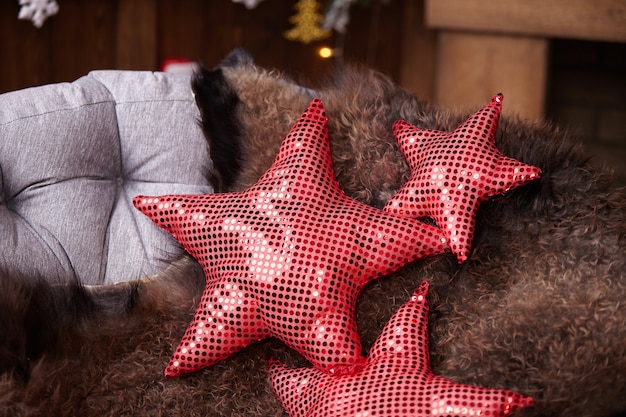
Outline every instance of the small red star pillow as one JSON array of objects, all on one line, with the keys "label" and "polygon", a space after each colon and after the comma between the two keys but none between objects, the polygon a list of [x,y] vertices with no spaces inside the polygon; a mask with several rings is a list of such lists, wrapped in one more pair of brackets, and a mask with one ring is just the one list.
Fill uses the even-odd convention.
[{"label": "small red star pillow", "polygon": [[418,258],[441,253],[448,248],[440,230],[410,218],[379,210],[347,197],[340,189],[332,168],[326,115],[321,101],[315,99],[284,140],[274,163],[258,181],[246,191],[235,193],[197,195],[137,196],[134,205],[161,227],[171,232],[187,251],[201,263],[208,281],[195,315],[165,371],[166,377],[173,377],[212,365],[255,341],[275,336],[300,353],[317,367],[329,373],[347,372],[362,360],[354,313],[356,299],[365,285],[375,278],[389,273]]},{"label": "small red star pillow", "polygon": [[471,416],[498,417],[507,415],[519,408],[532,405],[533,399],[508,390],[485,388],[457,383],[433,374],[430,362],[427,314],[428,306],[426,298],[428,285],[425,280],[407,302],[392,316],[373,346],[363,367],[350,375],[331,376],[312,368],[291,369],[276,360],[270,361],[269,374],[273,388],[291,417],[346,417],[361,416],[396,417]]},{"label": "small red star pillow", "polygon": [[470,253],[476,216],[480,204],[492,196],[504,193],[513,188],[527,183],[540,176],[541,170],[503,155],[495,146],[495,138],[502,106],[503,95],[499,94],[493,97],[492,101],[451,132],[420,129],[404,121],[396,121],[393,126],[393,132],[412,172],[410,179],[384,207],[386,211],[414,217],[430,217],[440,226],[459,262],[464,262]]}]

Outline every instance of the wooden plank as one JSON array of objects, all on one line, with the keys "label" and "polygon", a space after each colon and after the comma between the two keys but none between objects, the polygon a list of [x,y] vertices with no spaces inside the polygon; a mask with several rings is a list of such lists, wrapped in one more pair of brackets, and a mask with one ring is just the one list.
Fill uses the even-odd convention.
[{"label": "wooden plank", "polygon": [[116,43],[116,68],[132,70],[158,70],[157,45],[157,0],[118,0]]},{"label": "wooden plank", "polygon": [[289,17],[295,13],[292,2],[282,0],[262,1],[255,9],[247,9],[241,4],[233,4],[231,28],[221,26],[221,30],[230,33],[230,38],[233,46],[241,46],[250,51],[259,65],[267,67],[275,67],[285,71],[298,71],[298,63],[302,53],[303,45],[298,42],[287,40],[281,35],[293,26],[288,22]]},{"label": "wooden plank", "polygon": [[115,3],[105,0],[79,0],[61,2],[59,13],[49,19],[52,31],[52,43],[51,54],[53,77],[54,81],[72,81],[96,69],[110,68],[114,66],[114,45],[111,41],[114,37],[115,9]]},{"label": "wooden plank", "polygon": [[504,94],[504,113],[515,113],[526,118],[535,119],[543,117],[547,74],[548,41],[544,39],[449,32],[441,32],[438,39],[437,74],[435,82],[435,100],[437,104],[466,108],[477,108],[488,102],[493,95],[500,92]]},{"label": "wooden plank", "polygon": [[626,0],[502,0],[496,1],[472,0],[426,0],[426,21],[428,26],[433,28],[477,31],[494,33],[517,34],[605,41],[626,42]]},{"label": "wooden plank", "polygon": [[159,63],[168,58],[181,58],[196,61],[201,60],[204,54],[204,47],[208,48],[204,31],[204,25],[206,9],[210,6],[206,0],[160,0],[158,8],[158,36],[159,34],[157,57]]},{"label": "wooden plank", "polygon": [[[414,3],[416,0],[394,1],[375,0],[368,9],[370,15],[368,21],[370,28],[362,31],[362,37],[369,32],[375,32],[375,36],[371,35],[369,42],[367,55],[365,57],[365,63],[370,66],[381,71],[391,77],[395,82],[399,82],[400,78],[400,71],[403,49],[405,40],[403,38],[404,30],[403,21],[406,8],[406,3]],[[350,32],[350,26],[347,31]]]},{"label": "wooden plank", "polygon": [[41,28],[37,28],[28,20],[18,20],[18,15],[20,8],[18,2],[5,2],[0,2],[0,64],[0,93],[11,91],[23,88],[45,84],[52,81],[51,58],[51,32],[54,21],[54,17],[48,19]]},{"label": "wooden plank", "polygon": [[232,49],[242,45],[241,27],[238,26],[236,20],[238,15],[253,13],[267,6],[266,2],[261,2],[256,9],[249,10],[242,4],[229,1],[212,1],[206,2],[206,10],[204,14],[203,26],[204,28],[203,36],[204,40],[202,60],[204,64],[210,67],[217,65]]},{"label": "wooden plank", "polygon": [[424,26],[424,0],[406,0],[404,6],[401,62],[399,70],[399,82],[401,86],[412,92],[422,99],[430,101],[434,100],[434,90],[436,46],[436,32]]}]

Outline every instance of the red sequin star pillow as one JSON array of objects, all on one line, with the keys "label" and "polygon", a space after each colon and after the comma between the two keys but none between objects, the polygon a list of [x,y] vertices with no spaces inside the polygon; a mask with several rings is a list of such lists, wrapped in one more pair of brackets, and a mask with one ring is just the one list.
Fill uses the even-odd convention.
[{"label": "red sequin star pillow", "polygon": [[195,315],[165,371],[168,378],[210,366],[257,340],[275,336],[300,353],[315,366],[329,373],[347,372],[362,360],[354,310],[357,297],[365,285],[375,278],[389,273],[418,258],[437,254],[447,250],[447,244],[439,229],[410,218],[379,210],[349,198],[340,190],[332,168],[326,115],[321,101],[315,99],[284,140],[274,163],[256,183],[244,192],[206,195],[171,195],[156,197],[137,196],[134,205],[158,225],[172,233],[185,249],[201,263],[208,281]]},{"label": "red sequin star pillow", "polygon": [[427,282],[423,282],[410,299],[392,316],[373,346],[363,367],[351,375],[331,376],[312,368],[291,369],[275,360],[270,361],[269,373],[273,388],[291,417],[348,417],[358,416],[417,417],[471,416],[498,417],[508,415],[517,409],[533,404],[532,399],[508,390],[485,388],[457,383],[433,374],[430,364],[428,325],[427,321],[428,307],[426,298],[428,287]]},{"label": "red sequin star pillow", "polygon": [[540,176],[541,170],[508,157],[499,152],[494,142],[502,106],[503,95],[499,94],[493,97],[492,101],[469,118],[452,132],[420,129],[404,121],[396,121],[393,126],[393,132],[412,172],[410,179],[384,207],[386,211],[414,217],[430,217],[440,226],[460,264],[466,260],[470,252],[473,239],[475,219],[480,203],[492,196],[504,193],[513,188],[527,183]]}]

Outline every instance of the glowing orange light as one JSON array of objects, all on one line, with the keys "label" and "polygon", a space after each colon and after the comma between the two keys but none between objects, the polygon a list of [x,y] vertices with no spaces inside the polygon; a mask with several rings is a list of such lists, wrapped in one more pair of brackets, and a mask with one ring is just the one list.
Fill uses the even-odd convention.
[{"label": "glowing orange light", "polygon": [[318,49],[318,55],[322,58],[326,59],[331,57],[334,55],[334,51],[330,48],[325,46]]}]

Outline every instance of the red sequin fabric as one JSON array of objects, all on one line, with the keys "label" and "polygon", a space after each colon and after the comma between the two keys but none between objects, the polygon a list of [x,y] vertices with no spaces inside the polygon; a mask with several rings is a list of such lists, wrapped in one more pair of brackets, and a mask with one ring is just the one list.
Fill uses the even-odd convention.
[{"label": "red sequin fabric", "polygon": [[386,205],[384,210],[417,218],[430,217],[440,226],[459,262],[465,262],[471,250],[477,211],[482,202],[495,195],[504,193],[539,177],[541,173],[540,169],[505,156],[496,148],[495,141],[503,100],[502,94],[498,94],[485,106],[451,132],[420,129],[404,121],[396,121],[393,126],[393,132],[412,172],[410,179]]},{"label": "red sequin fabric", "polygon": [[340,190],[332,168],[326,113],[320,100],[315,99],[287,135],[272,166],[253,186],[243,192],[200,195],[137,196],[133,201],[136,207],[175,237],[188,252],[200,262],[206,275],[206,287],[193,318],[165,371],[166,377],[173,377],[212,365],[256,341],[269,337],[276,337],[301,354],[323,373],[338,375],[351,371],[363,362],[354,313],[356,300],[363,287],[373,279],[389,273],[416,259],[444,252],[448,247],[440,229],[407,217],[373,208],[348,197]]},{"label": "red sequin fabric", "polygon": [[427,298],[428,284],[424,281],[407,302],[392,316],[373,346],[363,367],[351,375],[331,376],[312,368],[289,369],[275,359],[270,363],[269,374],[274,389],[291,417],[383,417],[425,417],[482,416],[486,417],[505,416],[522,407],[532,405],[533,399],[508,390],[484,388],[457,383],[433,374],[430,365],[428,328],[427,318],[428,310]]}]

